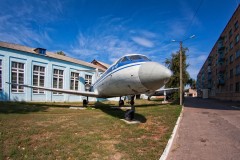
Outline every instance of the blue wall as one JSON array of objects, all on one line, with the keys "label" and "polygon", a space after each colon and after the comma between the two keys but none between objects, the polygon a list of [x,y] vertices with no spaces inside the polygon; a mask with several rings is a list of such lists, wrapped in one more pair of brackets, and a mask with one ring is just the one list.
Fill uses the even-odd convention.
[{"label": "blue wall", "polygon": [[[38,94],[32,93],[32,88],[24,88],[24,93],[11,93],[11,86],[4,82],[11,82],[11,63],[12,61],[24,63],[25,64],[24,69],[24,84],[28,84],[32,85],[33,71],[33,65],[45,66],[45,87],[52,88],[53,74],[53,69],[60,69],[64,70],[64,74],[63,87],[65,89],[70,89],[70,81],[71,71],[78,72],[80,76],[79,79],[79,85],[78,87],[80,91],[84,91],[84,83],[83,79],[85,79],[85,74],[92,75],[94,84],[95,80],[95,73],[86,72],[82,71],[76,71],[79,70],[86,70],[90,69],[91,70],[96,69],[90,67],[81,65],[52,58],[42,55],[35,54],[14,50],[0,47],[0,58],[2,61],[2,92],[0,92],[0,101],[36,101],[41,102],[50,101],[55,102],[72,101],[82,101],[84,97],[66,94],[56,95],[49,91],[47,91],[43,94]],[[90,98],[89,101],[94,101],[96,98]]]}]

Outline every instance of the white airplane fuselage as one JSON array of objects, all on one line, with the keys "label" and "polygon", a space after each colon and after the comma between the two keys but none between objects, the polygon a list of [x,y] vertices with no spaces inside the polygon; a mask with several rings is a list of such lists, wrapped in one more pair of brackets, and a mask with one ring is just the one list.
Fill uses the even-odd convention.
[{"label": "white airplane fuselage", "polygon": [[97,84],[95,88],[97,88],[97,92],[104,97],[110,97],[110,96],[114,97],[122,95],[122,97],[124,92],[124,95],[132,95],[145,92],[149,89],[146,89],[141,83],[138,74],[139,69],[141,64],[138,64],[134,66],[130,66],[126,67],[127,66],[120,67],[118,71],[114,72],[114,71],[109,73],[101,82]]},{"label": "white airplane fuselage", "polygon": [[93,86],[92,89],[93,92],[97,92],[98,97],[113,97],[129,95],[134,95],[143,93],[147,93],[155,90],[163,86],[167,82],[171,75],[171,71],[162,65],[152,61],[143,59],[139,60],[131,61],[131,56],[143,56],[141,55],[129,55],[122,58],[126,57],[129,59],[121,63],[121,59],[117,62],[108,68],[108,69],[96,82]]}]

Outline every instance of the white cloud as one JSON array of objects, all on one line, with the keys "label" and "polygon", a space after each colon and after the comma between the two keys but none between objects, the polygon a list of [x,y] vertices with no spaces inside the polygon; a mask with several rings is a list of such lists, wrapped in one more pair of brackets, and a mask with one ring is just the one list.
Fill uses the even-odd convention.
[{"label": "white cloud", "polygon": [[193,46],[189,48],[189,52],[187,54],[189,55],[187,59],[187,63],[190,65],[187,70],[188,70],[189,73],[192,78],[196,79],[197,77],[197,75],[201,68],[203,64],[206,60],[208,55],[208,52],[203,51],[199,50],[197,46]]},{"label": "white cloud", "polygon": [[60,16],[63,12],[63,7],[62,3],[58,0],[52,1],[46,2],[48,1],[33,1],[30,3],[26,0],[19,0],[10,7],[9,2],[5,1],[2,2],[0,8],[1,12],[0,13],[0,24],[2,24],[0,27],[0,35],[1,39],[0,40],[12,43],[16,43],[29,46],[36,46],[48,47],[52,43],[52,39],[49,33],[55,29],[51,29],[53,28],[46,27],[48,23],[53,22],[60,18]]},{"label": "white cloud", "polygon": [[132,37],[132,40],[138,44],[142,46],[150,48],[154,47],[154,43],[151,41],[145,38],[139,37]]},{"label": "white cloud", "polygon": [[[108,63],[113,62],[117,59],[126,54],[136,53],[147,54],[151,53],[147,50],[153,50],[155,46],[153,42],[148,39],[156,37],[156,34],[150,31],[146,30],[131,30],[128,25],[124,24],[131,20],[110,16],[106,16],[99,18],[98,23],[87,30],[83,32],[79,29],[79,33],[76,37],[76,40],[71,46],[69,53],[73,53],[73,56],[78,57],[81,55],[86,55],[79,57],[85,60],[89,61],[89,57],[97,56],[101,61]],[[130,40],[129,37],[133,37]],[[142,38],[146,36],[148,38]]]}]

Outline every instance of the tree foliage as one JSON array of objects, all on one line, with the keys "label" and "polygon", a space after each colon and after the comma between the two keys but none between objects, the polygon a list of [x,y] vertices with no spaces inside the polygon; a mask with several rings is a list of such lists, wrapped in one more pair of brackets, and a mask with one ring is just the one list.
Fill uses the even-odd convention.
[{"label": "tree foliage", "polygon": [[55,53],[57,54],[65,56],[67,55],[62,51],[59,51]]},{"label": "tree foliage", "polygon": [[187,83],[188,84],[190,85],[191,89],[196,89],[196,80],[191,78],[190,78]]},{"label": "tree foliage", "polygon": [[[172,53],[171,58],[165,60],[165,63],[168,68],[173,72],[173,74],[170,78],[170,79],[166,85],[167,88],[176,88],[180,86],[180,53],[179,51],[175,53]],[[183,48],[182,51],[182,62],[183,62],[182,66],[183,68],[182,73],[183,77],[182,82],[183,82],[183,86],[186,86],[186,83],[187,85],[190,78],[189,73],[188,74],[187,69],[189,65],[189,64],[186,63],[186,57],[187,59],[186,53],[188,50],[188,48]],[[173,96],[172,94],[172,98],[176,100],[179,100],[179,92],[176,92]],[[178,103],[177,101],[176,103]]]},{"label": "tree foliage", "polygon": [[[166,87],[179,87],[180,77],[180,53],[179,51],[175,53],[172,53],[171,58],[165,60],[165,63],[169,69],[173,72],[173,74],[169,81],[166,85]],[[186,53],[188,50],[188,48],[183,48],[182,51],[182,56],[183,68],[182,72],[183,78],[183,86],[185,86],[189,80],[190,79],[189,72],[188,74],[187,69],[189,65],[189,64],[186,63],[186,57],[187,59]]]}]

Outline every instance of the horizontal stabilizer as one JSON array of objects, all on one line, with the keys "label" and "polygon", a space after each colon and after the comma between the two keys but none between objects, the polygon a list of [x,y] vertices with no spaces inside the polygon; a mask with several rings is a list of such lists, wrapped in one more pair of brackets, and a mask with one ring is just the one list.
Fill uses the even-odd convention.
[{"label": "horizontal stabilizer", "polygon": [[180,88],[163,88],[159,89],[151,93],[145,94],[148,96],[159,96],[167,94],[170,94],[175,92]]}]

